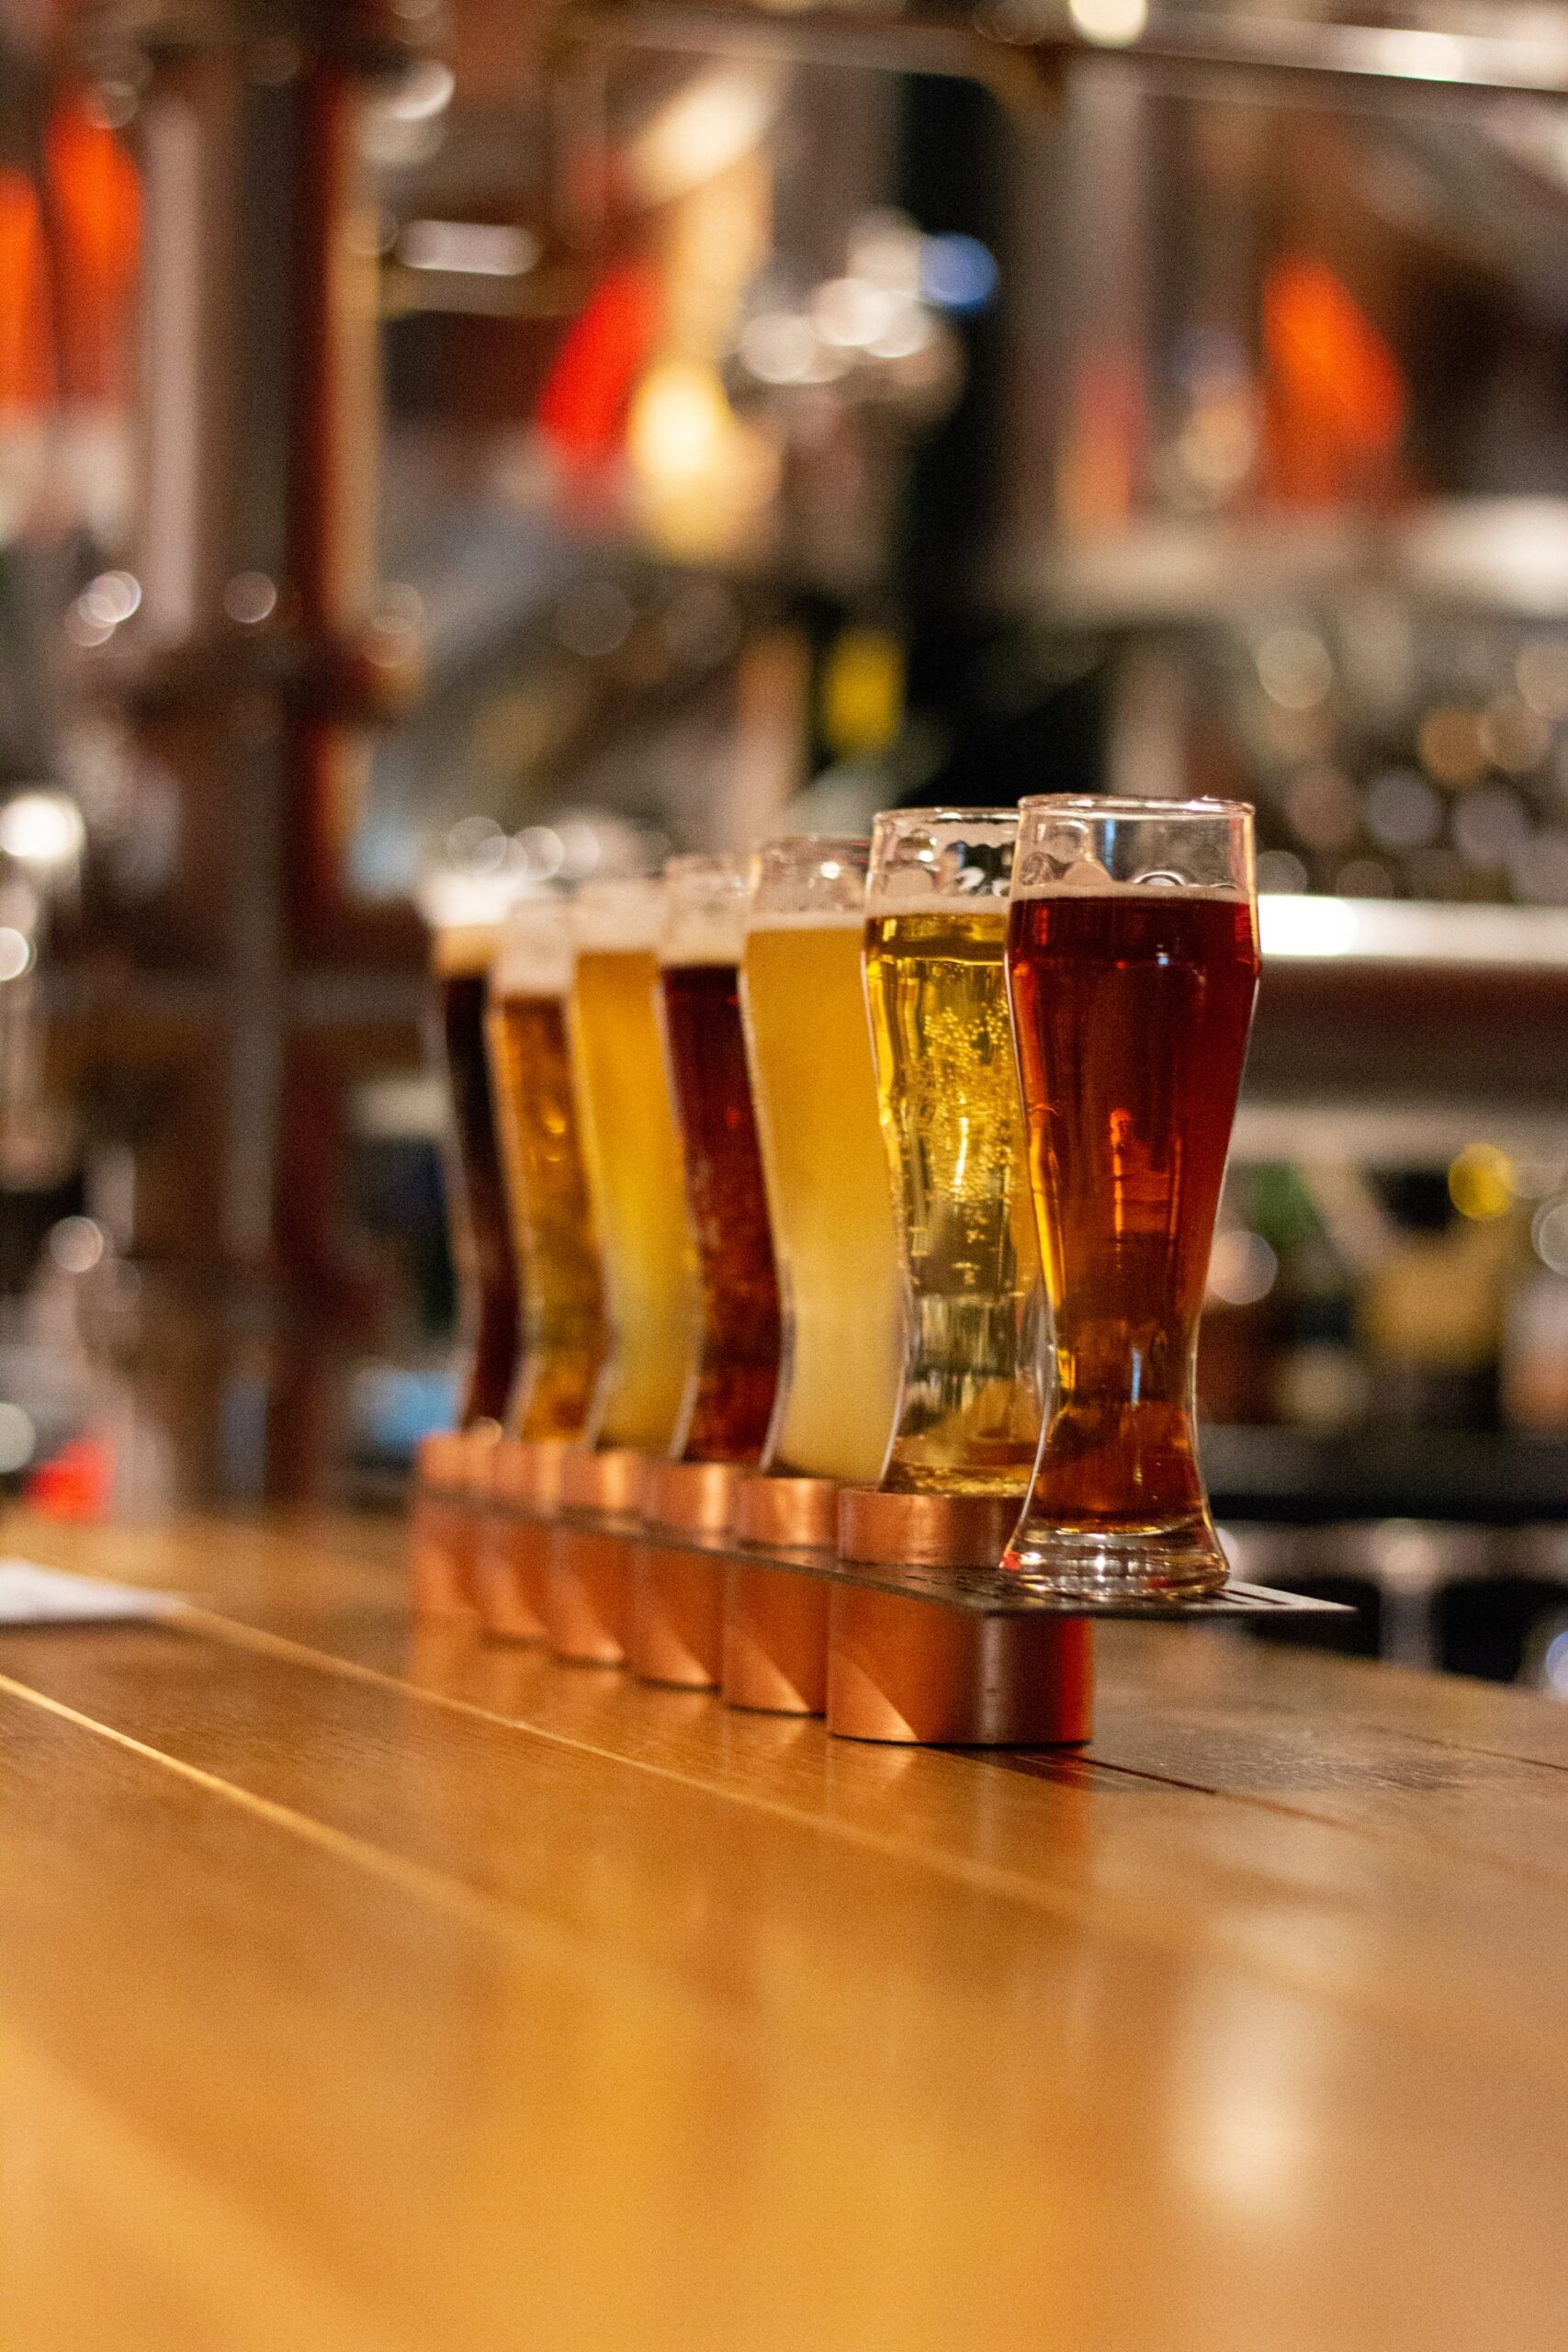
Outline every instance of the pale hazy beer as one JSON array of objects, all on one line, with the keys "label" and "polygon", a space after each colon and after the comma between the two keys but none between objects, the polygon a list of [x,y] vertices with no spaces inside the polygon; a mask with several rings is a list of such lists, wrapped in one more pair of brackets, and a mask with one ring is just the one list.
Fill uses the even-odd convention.
[{"label": "pale hazy beer", "polygon": [[874,1483],[880,1477],[893,1426],[902,1353],[900,1278],[890,1189],[881,1137],[861,962],[868,846],[864,841],[796,838],[765,845],[753,861],[742,974],[742,995],[784,1315],[784,1366],[765,1466],[774,1473]]},{"label": "pale hazy beer", "polygon": [[612,1338],[591,1432],[599,1443],[665,1453],[674,1437],[696,1334],[694,1278],[682,1162],[657,1008],[657,948],[665,901],[661,882],[626,879],[584,885],[573,908],[577,954],[569,1012],[573,1072]]}]

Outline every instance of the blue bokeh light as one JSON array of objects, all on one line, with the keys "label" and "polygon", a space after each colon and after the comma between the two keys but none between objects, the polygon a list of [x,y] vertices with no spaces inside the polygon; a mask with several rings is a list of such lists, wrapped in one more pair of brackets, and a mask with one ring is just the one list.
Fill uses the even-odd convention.
[{"label": "blue bokeh light", "polygon": [[966,234],[953,233],[925,237],[920,247],[920,291],[926,301],[947,311],[966,314],[986,309],[995,296],[998,277],[997,259],[981,241]]}]

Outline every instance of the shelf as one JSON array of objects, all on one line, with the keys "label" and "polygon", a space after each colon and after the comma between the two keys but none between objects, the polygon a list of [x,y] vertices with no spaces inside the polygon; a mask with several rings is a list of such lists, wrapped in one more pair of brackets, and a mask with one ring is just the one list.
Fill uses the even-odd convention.
[{"label": "shelf", "polygon": [[1327,963],[1398,969],[1436,967],[1448,972],[1568,974],[1568,910],[1508,906],[1450,905],[1308,895],[1265,895],[1259,899],[1259,934],[1266,965]]}]

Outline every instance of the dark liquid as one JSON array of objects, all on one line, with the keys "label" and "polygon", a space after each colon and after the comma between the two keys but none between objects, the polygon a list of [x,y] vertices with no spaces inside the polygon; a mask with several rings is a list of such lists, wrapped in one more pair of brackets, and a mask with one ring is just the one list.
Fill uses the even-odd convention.
[{"label": "dark liquid", "polygon": [[691,965],[665,968],[661,976],[666,1030],[701,1291],[701,1335],[697,1365],[684,1405],[675,1452],[684,1459],[754,1463],[761,1457],[773,1413],[779,1373],[781,1333],[777,1283],[739,1003],[737,970],[733,966]]},{"label": "dark liquid", "polygon": [[452,1110],[455,1247],[465,1299],[465,1319],[473,1351],[461,1415],[463,1427],[482,1419],[501,1420],[505,1413],[520,1350],[519,1295],[497,1139],[485,1032],[487,978],[483,972],[446,975],[440,980],[440,1019]]},{"label": "dark liquid", "polygon": [[1257,987],[1258,962],[1250,909],[1244,903],[1151,891],[1023,899],[1011,910],[1008,959],[1035,1204],[1054,1326],[1055,1394],[1030,1510],[1066,1526],[1111,1530],[1174,1522],[1205,1510],[1191,1420],[1192,1361],[1213,1228]]}]

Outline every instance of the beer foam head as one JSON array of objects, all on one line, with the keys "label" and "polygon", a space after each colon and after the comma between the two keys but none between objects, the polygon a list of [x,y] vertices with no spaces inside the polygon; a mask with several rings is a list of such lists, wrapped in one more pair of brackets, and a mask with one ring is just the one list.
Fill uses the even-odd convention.
[{"label": "beer foam head", "polygon": [[914,913],[951,908],[970,909],[995,900],[999,914],[1008,897],[1020,819],[1013,807],[888,811],[874,819],[866,899],[867,915]]},{"label": "beer foam head", "polygon": [[573,903],[572,917],[576,946],[581,953],[656,953],[663,927],[666,891],[662,877],[604,877],[582,884]]},{"label": "beer foam head", "polygon": [[416,902],[433,933],[432,957],[436,971],[447,974],[488,970],[498,947],[502,925],[526,886],[514,867],[486,870],[435,865],[422,875],[415,892]]},{"label": "beer foam head", "polygon": [[1023,800],[1010,894],[1019,899],[1057,895],[1116,895],[1161,891],[1247,904],[1253,895],[1252,808],[1239,802],[1055,795]]},{"label": "beer foam head", "polygon": [[502,997],[560,996],[570,989],[577,950],[571,900],[564,893],[555,893],[525,899],[515,907],[503,927],[491,972],[491,990]]},{"label": "beer foam head", "polygon": [[734,966],[739,960],[744,941],[748,860],[742,856],[721,853],[672,857],[665,865],[666,904],[660,960],[667,966]]},{"label": "beer foam head", "polygon": [[864,922],[866,876],[871,845],[865,837],[796,835],[764,842],[752,855],[749,877],[746,922],[747,930],[860,928]]}]

